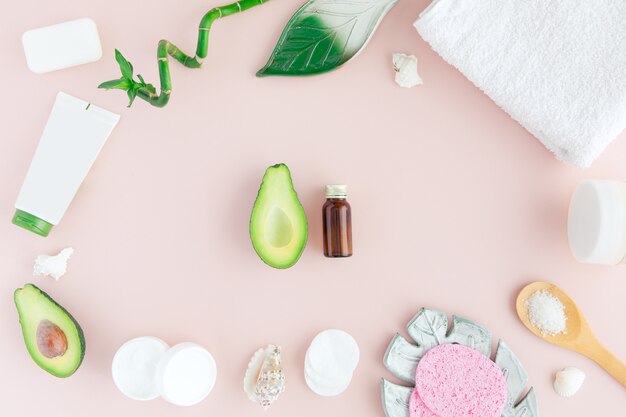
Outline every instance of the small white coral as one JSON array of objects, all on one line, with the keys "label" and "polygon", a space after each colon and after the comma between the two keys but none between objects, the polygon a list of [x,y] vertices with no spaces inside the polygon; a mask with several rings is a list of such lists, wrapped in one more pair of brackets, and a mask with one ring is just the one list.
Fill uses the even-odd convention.
[{"label": "small white coral", "polygon": [[69,247],[64,249],[56,256],[40,255],[36,258],[34,268],[34,276],[50,276],[57,280],[65,274],[67,270],[67,262],[73,253],[74,252],[73,248]]},{"label": "small white coral", "polygon": [[563,397],[569,397],[577,393],[581,387],[586,377],[585,373],[580,369],[573,367],[567,367],[556,373],[555,380],[553,386],[556,393]]},{"label": "small white coral", "polygon": [[417,58],[413,55],[408,55],[400,53],[393,53],[393,66],[396,73],[395,80],[398,85],[405,88],[409,88],[423,84],[423,82],[418,73],[417,68]]}]

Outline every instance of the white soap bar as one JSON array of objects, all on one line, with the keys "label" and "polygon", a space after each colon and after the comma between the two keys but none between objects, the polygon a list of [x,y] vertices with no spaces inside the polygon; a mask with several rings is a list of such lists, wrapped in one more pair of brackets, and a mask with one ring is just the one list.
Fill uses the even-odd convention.
[{"label": "white soap bar", "polygon": [[103,54],[96,24],[91,18],[80,19],[40,28],[27,31],[23,35],[22,39],[28,67],[32,71],[39,74],[92,62],[99,60]]}]

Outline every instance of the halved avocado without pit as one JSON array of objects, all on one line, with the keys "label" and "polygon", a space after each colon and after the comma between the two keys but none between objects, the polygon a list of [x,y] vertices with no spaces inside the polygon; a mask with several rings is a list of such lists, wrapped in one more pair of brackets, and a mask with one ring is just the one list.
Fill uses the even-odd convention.
[{"label": "halved avocado without pit", "polygon": [[84,357],[85,351],[85,341],[82,329],[76,320],[61,306],[48,295],[33,284],[26,284],[24,288],[20,288],[15,291],[14,298],[18,313],[25,344],[30,355],[37,365],[54,376],[63,378],[72,375],[79,367]]},{"label": "halved avocado without pit", "polygon": [[250,226],[250,234],[253,246],[259,257],[268,265],[275,268],[284,269],[291,267],[297,262],[303,251],[307,242],[308,230],[306,215],[294,188],[289,168],[284,164],[277,164],[267,168],[251,213]]}]

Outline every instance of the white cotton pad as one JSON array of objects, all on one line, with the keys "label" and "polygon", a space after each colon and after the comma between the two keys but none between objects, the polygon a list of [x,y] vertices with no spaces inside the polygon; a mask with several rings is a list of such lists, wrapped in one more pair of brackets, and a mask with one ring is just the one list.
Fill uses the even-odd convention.
[{"label": "white cotton pad", "polygon": [[204,399],[212,390],[216,380],[217,370],[214,358],[205,348],[193,343],[181,343],[168,350],[163,356],[157,368],[156,377],[157,388],[162,397],[170,403],[182,406],[190,406],[198,403]]},{"label": "white cotton pad", "polygon": [[325,396],[327,397],[339,395],[345,391],[351,382],[352,378],[352,373],[351,373],[340,380],[336,379],[335,380],[329,379],[311,369],[307,359],[305,359],[305,364],[304,368],[305,380],[310,389],[315,393],[321,396]]},{"label": "white cotton pad", "polygon": [[305,375],[307,383],[311,389],[319,395],[330,396],[337,395],[344,391],[351,382],[353,372],[358,364],[360,355],[358,346],[354,338],[344,331],[333,329],[321,332],[314,338],[305,356]]},{"label": "white cotton pad", "polygon": [[163,355],[169,347],[165,342],[157,338],[151,337],[140,337],[128,341],[120,347],[113,358],[112,369],[113,380],[118,389],[125,395],[136,400],[150,400],[155,398],[159,395],[155,381],[156,369]]},{"label": "white cotton pad", "polygon": [[318,395],[328,397],[336,396],[344,392],[350,384],[352,375],[341,385],[337,386],[331,386],[324,382],[320,382],[317,377],[309,374],[305,368],[305,380],[307,384],[312,391]]},{"label": "white cotton pad", "polygon": [[352,336],[342,330],[330,329],[319,333],[313,340],[307,352],[308,363],[314,371],[330,379],[336,379],[340,380],[351,374],[358,364],[360,355],[358,345]]},{"label": "white cotton pad", "polygon": [[23,34],[22,40],[28,66],[31,71],[39,74],[92,62],[99,60],[103,54],[97,27],[94,21],[88,18],[80,19],[30,30]]},{"label": "white cotton pad", "polygon": [[307,352],[305,359],[304,371],[306,376],[316,385],[322,387],[328,391],[335,391],[339,390],[343,391],[351,381],[353,373],[352,372],[342,375],[338,374],[334,375],[323,374],[315,370],[311,367],[309,357]]}]

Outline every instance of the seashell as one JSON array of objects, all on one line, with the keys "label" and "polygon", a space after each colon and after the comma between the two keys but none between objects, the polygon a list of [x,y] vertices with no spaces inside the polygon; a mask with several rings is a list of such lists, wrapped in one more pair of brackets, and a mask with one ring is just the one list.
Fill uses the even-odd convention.
[{"label": "seashell", "polygon": [[563,397],[569,397],[575,394],[581,387],[586,377],[585,373],[580,369],[573,367],[567,367],[556,373],[555,380],[553,386],[556,393]]},{"label": "seashell", "polygon": [[257,350],[252,357],[248,365],[244,378],[244,390],[250,400],[258,404],[264,409],[268,409],[285,389],[285,379],[281,364],[281,346],[269,345],[267,347]]},{"label": "seashell", "polygon": [[400,53],[393,53],[393,66],[396,73],[395,80],[398,85],[405,88],[410,88],[424,83],[417,72],[417,58],[412,55],[407,55]]}]

